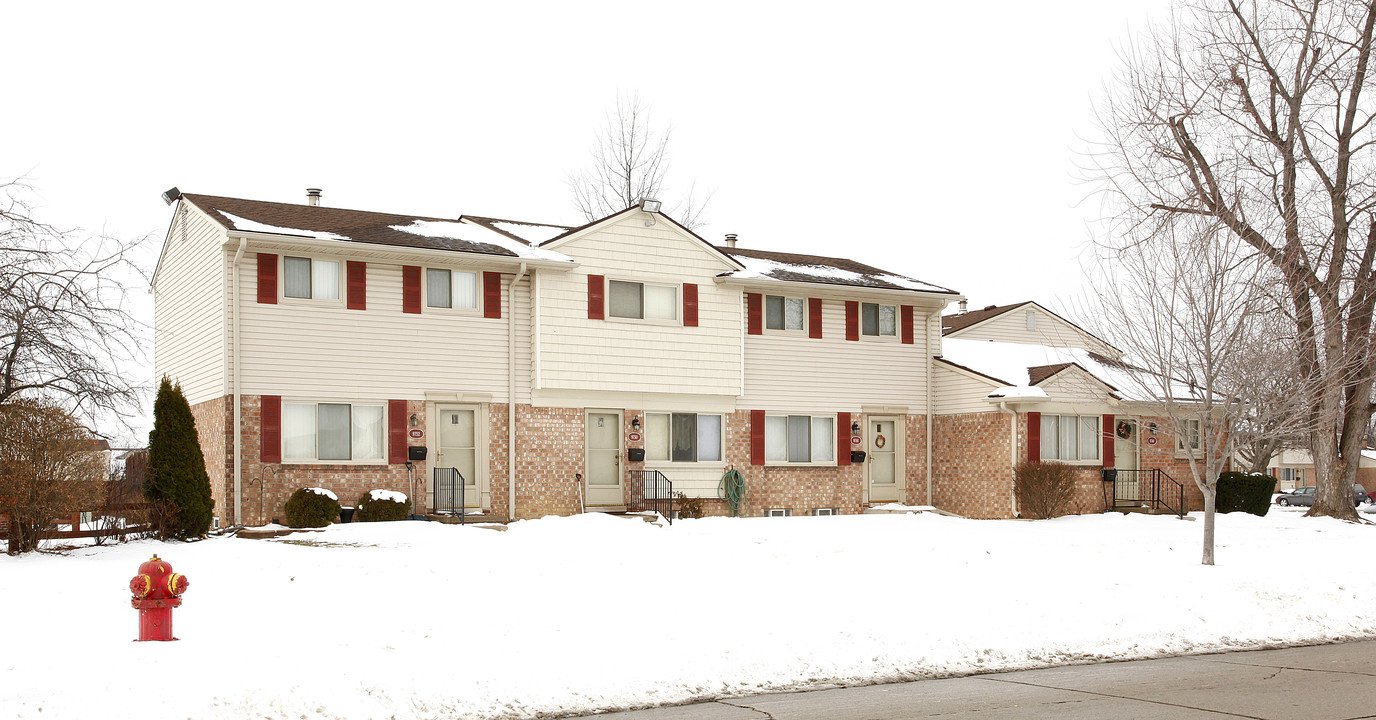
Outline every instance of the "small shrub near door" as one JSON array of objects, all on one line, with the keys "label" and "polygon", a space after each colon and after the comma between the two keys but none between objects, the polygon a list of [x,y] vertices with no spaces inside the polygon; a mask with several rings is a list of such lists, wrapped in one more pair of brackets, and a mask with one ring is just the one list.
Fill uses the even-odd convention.
[{"label": "small shrub near door", "polygon": [[340,515],[341,507],[334,493],[324,488],[303,488],[294,492],[286,503],[284,508],[287,525],[294,528],[313,527],[324,527],[335,521]]},{"label": "small shrub near door", "polygon": [[1226,513],[1240,511],[1263,517],[1268,513],[1276,482],[1274,477],[1263,474],[1249,474],[1238,472],[1225,472],[1220,475],[1217,485],[1216,504],[1216,513]]},{"label": "small shrub near door", "polygon": [[1047,462],[1033,463],[1023,462],[1016,467],[1015,490],[1022,516],[1041,519],[1057,517],[1069,513],[1075,494],[1075,467],[1059,462]]},{"label": "small shrub near door", "polygon": [[355,521],[362,522],[391,521],[407,520],[411,512],[411,503],[404,493],[386,490],[372,490],[359,498],[357,510],[354,517]]},{"label": "small shrub near door", "polygon": [[678,517],[682,518],[695,519],[703,517],[704,513],[703,500],[700,498],[690,498],[682,492],[675,492],[675,500],[678,505]]}]

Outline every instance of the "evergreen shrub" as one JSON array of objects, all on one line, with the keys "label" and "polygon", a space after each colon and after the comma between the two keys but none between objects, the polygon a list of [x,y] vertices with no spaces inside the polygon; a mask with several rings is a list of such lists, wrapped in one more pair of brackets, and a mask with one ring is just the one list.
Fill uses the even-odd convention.
[{"label": "evergreen shrub", "polygon": [[164,509],[155,518],[158,534],[165,539],[201,537],[207,533],[212,523],[214,502],[193,416],[181,388],[163,377],[154,404],[154,424],[149,436],[148,467],[143,486],[143,494],[153,505]]},{"label": "evergreen shrub", "polygon": [[302,488],[294,492],[285,504],[284,512],[287,525],[294,528],[325,527],[337,519],[341,511],[341,507],[333,493],[321,488]]},{"label": "evergreen shrub", "polygon": [[405,520],[410,516],[412,505],[410,500],[402,493],[384,490],[372,490],[359,498],[354,520],[360,522],[396,521]]},{"label": "evergreen shrub", "polygon": [[1217,485],[1216,502],[1216,512],[1223,513],[1240,511],[1263,517],[1268,513],[1276,484],[1276,478],[1263,474],[1250,474],[1238,472],[1225,472],[1220,475]]}]

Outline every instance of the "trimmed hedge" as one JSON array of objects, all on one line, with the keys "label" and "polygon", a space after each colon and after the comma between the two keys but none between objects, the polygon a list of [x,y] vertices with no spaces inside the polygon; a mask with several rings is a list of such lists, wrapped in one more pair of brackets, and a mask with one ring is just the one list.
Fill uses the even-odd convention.
[{"label": "trimmed hedge", "polygon": [[336,498],[320,493],[314,488],[303,488],[295,491],[285,504],[285,516],[287,525],[294,528],[313,527],[326,527],[340,517],[341,507]]},{"label": "trimmed hedge", "polygon": [[1019,507],[1024,517],[1043,519],[1058,517],[1070,513],[1074,502],[1076,471],[1075,467],[1061,462],[1047,462],[1031,463],[1023,461],[1015,467],[1015,491]]},{"label": "trimmed hedge", "polygon": [[[373,490],[360,497],[358,501],[354,520],[358,522],[396,521],[406,520],[410,516],[412,505],[410,500],[400,493],[385,491]],[[405,500],[401,501],[393,499],[397,495]]]},{"label": "trimmed hedge", "polygon": [[1263,474],[1249,474],[1238,472],[1225,472],[1220,475],[1217,485],[1216,511],[1220,513],[1244,512],[1263,517],[1268,513],[1276,483],[1276,478]]}]

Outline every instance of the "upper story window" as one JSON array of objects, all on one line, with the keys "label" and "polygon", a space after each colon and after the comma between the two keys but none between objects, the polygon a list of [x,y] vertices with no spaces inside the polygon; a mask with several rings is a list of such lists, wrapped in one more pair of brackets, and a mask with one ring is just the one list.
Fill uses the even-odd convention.
[{"label": "upper story window", "polygon": [[426,305],[431,308],[445,308],[476,309],[478,305],[477,272],[453,271],[445,269],[426,268]]},{"label": "upper story window", "polygon": [[897,336],[897,306],[868,303],[861,303],[861,330],[863,335],[872,336]]},{"label": "upper story window", "polygon": [[283,258],[283,292],[285,297],[294,298],[324,300],[340,300],[341,272],[341,265],[339,261],[287,256]]},{"label": "upper story window", "polygon": [[670,285],[661,285],[609,280],[609,313],[610,317],[656,320],[678,320],[678,287]]},{"label": "upper story window", "polygon": [[1100,456],[1101,434],[1101,416],[1054,415],[1042,414],[1040,427],[1041,459],[1069,461],[1082,460],[1097,460]]},{"label": "upper story window", "polygon": [[771,330],[779,330],[800,331],[804,330],[805,302],[803,298],[791,298],[771,295],[765,297],[765,328]]},{"label": "upper story window", "polygon": [[384,405],[376,404],[282,402],[282,457],[284,461],[384,461]]},{"label": "upper story window", "polygon": [[722,457],[722,416],[714,414],[672,413],[647,413],[645,439],[646,459],[650,461],[695,462],[711,462],[720,461]]},{"label": "upper story window", "polygon": [[767,415],[765,419],[765,461],[772,463],[826,463],[835,461],[835,445],[836,437],[834,416],[782,415]]}]

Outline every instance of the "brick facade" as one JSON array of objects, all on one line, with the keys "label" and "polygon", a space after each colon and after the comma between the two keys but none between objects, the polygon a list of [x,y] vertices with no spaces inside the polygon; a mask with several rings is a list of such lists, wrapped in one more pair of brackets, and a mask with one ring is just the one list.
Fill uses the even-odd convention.
[{"label": "brick facade", "polygon": [[236,524],[233,505],[232,438],[232,397],[226,396],[190,406],[211,487],[214,502],[213,515],[219,519],[222,527]]},{"label": "brick facade", "polygon": [[998,412],[935,415],[933,438],[933,506],[967,517],[984,518],[1013,518],[1013,478],[1010,445],[1010,422],[1017,422],[1018,459],[1025,456],[1026,414],[1011,415]]}]

